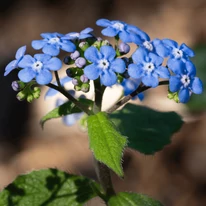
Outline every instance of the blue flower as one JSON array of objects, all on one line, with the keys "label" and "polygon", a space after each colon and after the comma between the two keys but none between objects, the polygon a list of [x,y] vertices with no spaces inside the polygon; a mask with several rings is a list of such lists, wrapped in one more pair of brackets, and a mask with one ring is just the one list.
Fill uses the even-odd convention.
[{"label": "blue flower", "polygon": [[16,68],[18,68],[18,65],[19,63],[22,59],[24,55],[26,50],[26,46],[23,46],[19,48],[16,53],[15,57],[16,59],[12,61],[7,65],[5,69],[4,76],[7,76],[10,72]]},{"label": "blue flower", "polygon": [[101,84],[105,85],[106,86],[110,86],[114,85],[117,81],[117,77],[115,73],[115,72],[119,73],[123,73],[126,69],[126,67],[125,63],[122,59],[116,58],[116,53],[113,47],[105,45],[100,48],[100,52],[96,47],[90,47],[86,50],[84,54],[86,59],[92,63],[84,68],[84,73],[88,79],[93,80],[98,79],[96,78],[100,77]]},{"label": "blue flower", "polygon": [[121,40],[125,43],[129,43],[133,42],[137,44],[141,44],[142,42],[142,38],[148,35],[137,27],[132,25],[126,24],[125,22],[121,21],[110,21],[106,19],[99,19],[96,23],[97,25],[102,27],[106,27],[107,28],[103,29],[101,33],[106,36],[111,37],[117,36],[118,35]]},{"label": "blue flower", "polygon": [[62,38],[65,39],[72,40],[81,39],[85,39],[91,37],[92,37],[94,36],[90,33],[94,30],[91,28],[87,28],[83,30],[79,33],[77,32],[72,32],[67,34]]},{"label": "blue flower", "polygon": [[18,76],[20,80],[26,83],[31,81],[34,78],[36,78],[37,83],[41,85],[44,85],[50,83],[52,79],[52,75],[51,71],[56,71],[62,68],[62,64],[61,60],[55,57],[52,58],[50,55],[46,54],[36,54],[35,53],[34,58],[33,57],[29,55],[25,55],[21,61],[20,61],[18,66],[23,69],[19,71]]},{"label": "blue flower", "polygon": [[196,69],[194,65],[191,61],[183,62],[181,61],[177,61],[174,68],[173,66],[171,69],[174,73],[175,75],[170,77],[169,84],[169,88],[171,92],[178,92],[179,101],[183,103],[184,103],[188,102],[190,97],[192,93],[199,94],[201,94],[203,91],[203,85],[201,81],[197,76],[196,78]]},{"label": "blue flower", "polygon": [[[123,87],[124,91],[124,95],[126,96],[130,94],[136,90],[139,86],[141,82],[141,79],[127,78],[129,79],[124,79],[122,83],[121,84]],[[133,98],[133,100],[137,98],[137,97],[142,101],[144,99],[144,95],[145,94],[141,93],[137,95]]]},{"label": "blue flower", "polygon": [[41,37],[45,39],[39,40],[33,40],[32,43],[32,47],[37,50],[44,48],[42,49],[43,53],[48,54],[52,56],[56,56],[60,53],[60,49],[61,49],[67,52],[73,52],[76,50],[76,46],[70,41],[66,39],[63,39],[63,36],[65,35],[56,32],[54,33],[43,33],[42,32]]},{"label": "blue flower", "polygon": [[128,68],[128,73],[130,76],[131,77],[137,79],[141,78],[144,85],[152,87],[157,87],[159,82],[158,79],[159,77],[164,78],[169,78],[170,74],[167,68],[163,66],[161,66],[163,61],[163,58],[153,53],[149,53],[143,48],[141,47],[137,49],[132,56],[133,62],[135,62],[135,65],[134,63],[129,65]]},{"label": "blue flower", "polygon": [[[51,88],[49,89],[48,90],[45,95],[44,98],[47,99],[45,98],[50,97],[55,95],[59,92],[56,90]],[[65,77],[60,79],[60,84],[63,86],[68,82],[72,80],[73,79],[67,76]],[[55,82],[53,82],[54,85],[58,85],[57,84],[56,80]]]},{"label": "blue flower", "polygon": [[161,57],[165,57],[169,56],[170,52],[170,49],[167,47],[165,45],[162,41],[163,40],[157,39],[157,38],[151,41],[149,36],[147,36],[147,38],[143,40],[143,43],[139,45],[147,49],[149,51],[147,52],[152,52],[160,56]]},{"label": "blue flower", "polygon": [[194,53],[192,49],[190,48],[185,44],[184,43],[179,46],[177,42],[173,40],[167,39],[163,39],[162,41],[166,47],[167,46],[170,50],[170,54],[169,58],[167,62],[167,64],[169,68],[173,67],[173,63],[174,65],[176,61],[181,61],[185,62],[189,60],[189,57],[194,57]]},{"label": "blue flower", "polygon": [[[66,124],[67,126],[71,126],[73,125],[82,117],[84,113],[82,112],[78,113],[75,113],[63,116],[62,119],[65,125]],[[61,99],[57,99],[56,104],[57,107],[63,104],[64,102],[65,104],[65,101]]]}]

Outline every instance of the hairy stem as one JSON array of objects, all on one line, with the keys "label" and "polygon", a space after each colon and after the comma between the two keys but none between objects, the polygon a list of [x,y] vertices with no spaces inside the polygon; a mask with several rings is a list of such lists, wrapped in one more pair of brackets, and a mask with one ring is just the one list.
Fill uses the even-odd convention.
[{"label": "hairy stem", "polygon": [[92,115],[93,113],[92,111],[88,109],[85,105],[82,104],[76,99],[71,95],[62,87],[57,86],[51,83],[50,83],[48,84],[47,85],[47,86],[58,91],[66,97],[67,97],[67,99],[74,103],[76,106],[88,115]]},{"label": "hairy stem", "polygon": [[[147,90],[151,88],[152,87],[144,86],[145,85],[141,86],[141,84],[136,90],[122,99],[109,109],[108,108],[107,113],[111,113],[113,112],[126,103],[138,94]],[[163,81],[159,82],[159,86],[164,85],[168,85],[169,83],[169,81],[167,80],[165,81]]]}]

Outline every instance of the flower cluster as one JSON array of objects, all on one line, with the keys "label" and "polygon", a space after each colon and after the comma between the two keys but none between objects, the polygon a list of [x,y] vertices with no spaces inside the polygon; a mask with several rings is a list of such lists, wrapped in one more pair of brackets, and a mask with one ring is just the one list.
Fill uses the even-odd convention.
[{"label": "flower cluster", "polygon": [[[203,86],[201,80],[196,75],[196,69],[190,58],[194,56],[194,52],[185,44],[178,45],[178,43],[170,39],[155,39],[151,40],[149,36],[143,31],[137,27],[118,20],[112,21],[105,19],[100,19],[95,23],[99,26],[103,27],[102,34],[108,37],[114,37],[116,41],[114,45],[108,41],[94,35],[92,28],[87,28],[79,32],[71,32],[66,34],[56,33],[41,33],[42,40],[33,40],[31,44],[35,50],[42,50],[42,53],[35,54],[33,57],[25,53],[26,51],[26,46],[20,47],[16,53],[15,60],[11,61],[6,67],[4,75],[8,75],[13,69],[19,69],[18,75],[20,82],[24,83],[26,88],[29,83],[30,87],[34,84],[45,85],[50,86],[52,81],[54,72],[57,81],[56,85],[64,88],[64,81],[71,80],[75,91],[89,92],[91,81],[102,85],[109,88],[115,84],[121,84],[124,88],[124,95],[128,95],[135,91],[140,87],[150,87],[154,88],[158,86],[160,78],[168,80],[169,90],[170,93],[177,93],[179,102],[186,103],[189,99],[192,93],[201,94],[203,90]],[[64,71],[68,78],[61,80],[58,76],[58,70],[64,70],[63,65],[68,66]],[[62,49],[66,54],[63,62],[57,57]],[[129,55],[131,42],[137,47],[133,54]],[[19,88],[18,83],[13,83],[13,88]],[[143,96],[138,94],[141,100]],[[50,90],[52,95],[54,90]],[[63,85],[57,84],[59,82]]]}]

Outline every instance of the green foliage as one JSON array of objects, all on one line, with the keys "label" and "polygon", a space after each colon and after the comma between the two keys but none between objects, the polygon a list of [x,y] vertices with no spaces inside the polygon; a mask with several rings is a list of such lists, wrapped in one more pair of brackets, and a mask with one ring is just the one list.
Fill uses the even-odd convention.
[{"label": "green foliage", "polygon": [[[78,113],[82,111],[75,105],[75,104],[70,101],[67,102],[63,104],[58,107],[57,107],[48,113],[43,117],[42,118],[40,122],[41,127],[43,128],[46,121],[51,120],[49,119],[57,118],[70,114],[74,113]],[[89,106],[93,103],[91,100],[85,99],[79,99],[80,102],[86,106],[90,107]]]},{"label": "green foliage", "polygon": [[174,112],[162,112],[156,111],[146,107],[133,105],[134,104],[128,104],[121,110],[117,111],[110,115],[111,118],[118,127],[123,135],[128,136],[128,146],[139,151],[140,152],[146,154],[153,154],[158,151],[162,149],[163,147],[171,142],[171,138],[172,134],[178,131],[181,127],[183,123],[180,116]]},{"label": "green foliage", "polygon": [[151,198],[145,195],[133,193],[122,192],[118,194],[117,195],[110,198],[108,204],[110,206],[162,206],[162,204],[158,201],[154,200]]},{"label": "green foliage", "polygon": [[72,206],[82,206],[86,202],[92,198],[97,196],[92,188],[98,188],[98,186],[95,182],[84,177],[77,176],[68,174],[64,172],[53,169],[45,169],[47,170],[34,171],[28,174],[20,176],[11,184],[3,190],[0,194],[0,205],[3,206],[66,206],[64,205]]},{"label": "green foliage", "polygon": [[201,95],[197,95],[193,94],[191,97],[190,101],[187,104],[188,107],[193,111],[201,111],[206,109],[206,92],[204,92],[206,89],[206,57],[205,59],[206,53],[206,44],[201,44],[203,45],[198,45],[194,47],[195,56],[193,59],[193,61],[197,69],[197,77],[198,75],[201,79],[203,83],[204,90],[202,94]]},{"label": "green foliage", "polygon": [[95,157],[98,161],[102,162],[112,169],[114,172],[120,176],[123,176],[123,172],[121,164],[124,147],[126,146],[127,141],[126,137],[123,136],[117,131],[115,126],[112,121],[109,120],[108,115],[104,112],[100,112],[95,115],[90,116],[89,115],[87,125],[88,123],[88,132],[90,144],[90,148],[93,152]]}]

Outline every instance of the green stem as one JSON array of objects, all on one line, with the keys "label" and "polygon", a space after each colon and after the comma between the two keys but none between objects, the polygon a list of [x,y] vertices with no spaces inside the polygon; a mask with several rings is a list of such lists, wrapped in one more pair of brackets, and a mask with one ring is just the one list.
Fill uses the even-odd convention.
[{"label": "green stem", "polygon": [[59,76],[57,71],[54,71],[55,76],[57,83],[58,86],[61,87],[62,87],[61,83],[60,82]]},{"label": "green stem", "polygon": [[47,86],[58,91],[66,97],[67,97],[67,99],[74,103],[76,106],[88,115],[91,115],[95,114],[84,105],[82,104],[76,99],[66,91],[63,87],[59,87],[51,83],[50,83],[48,84],[47,85]]},{"label": "green stem", "polygon": [[[144,86],[146,85],[141,86],[141,84],[136,90],[127,96],[123,98],[123,99],[118,102],[113,106],[109,109],[108,108],[107,113],[111,113],[113,112],[126,103],[134,97],[140,93],[145,91],[151,88],[152,87]],[[159,86],[164,85],[168,85],[169,83],[169,81],[167,80],[165,81],[163,81],[159,82]]]}]

